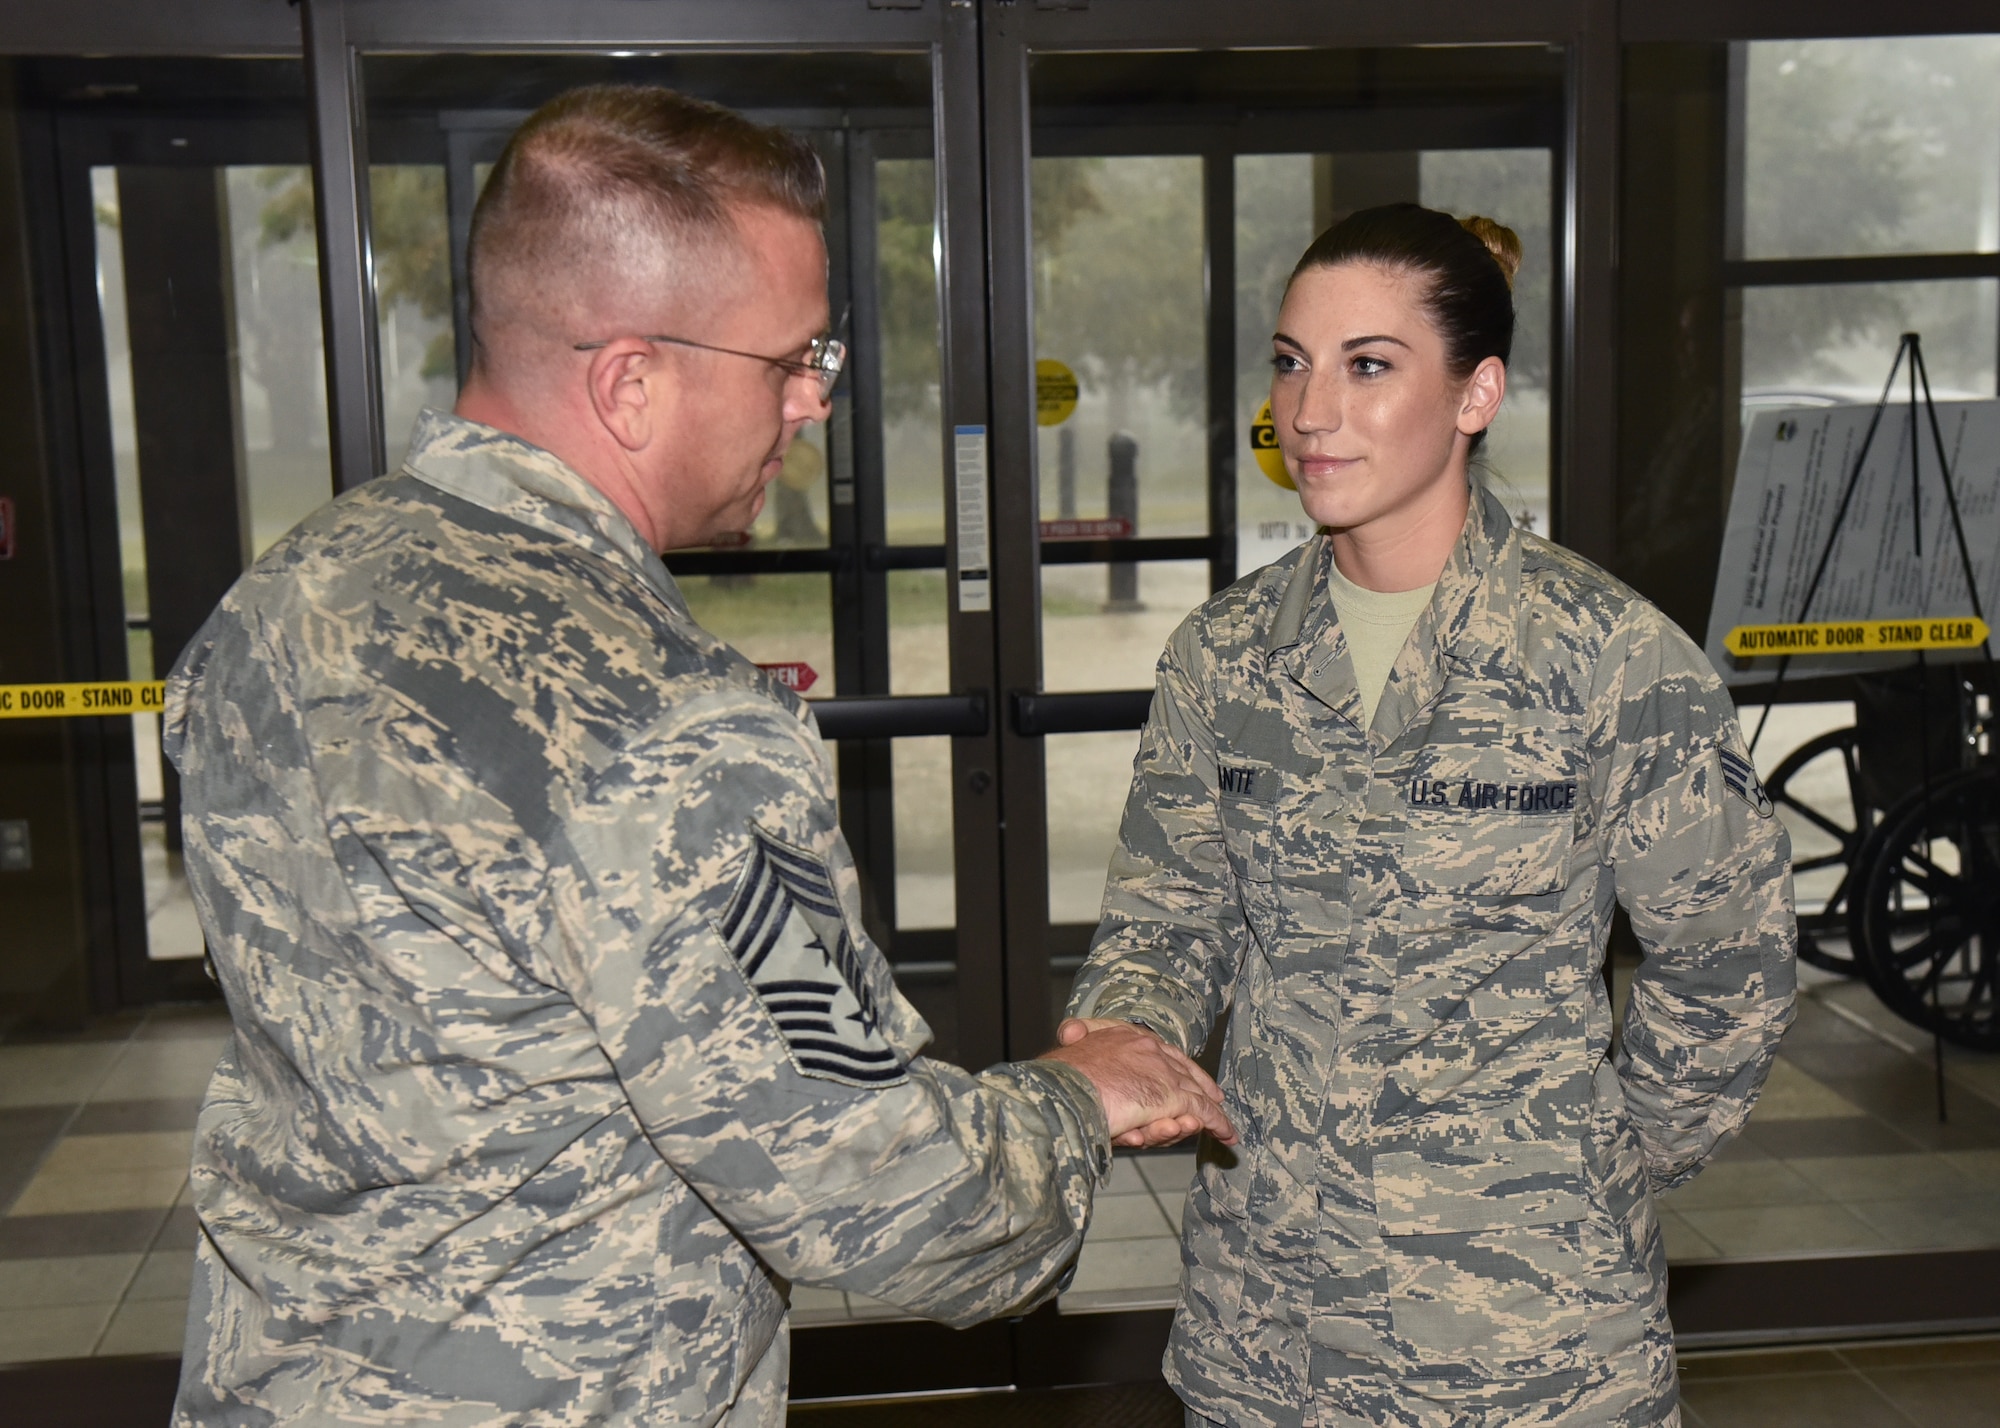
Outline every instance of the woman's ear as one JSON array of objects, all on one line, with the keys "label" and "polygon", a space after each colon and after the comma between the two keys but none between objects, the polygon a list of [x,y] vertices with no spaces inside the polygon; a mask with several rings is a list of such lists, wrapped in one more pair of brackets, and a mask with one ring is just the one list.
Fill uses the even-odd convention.
[{"label": "woman's ear", "polygon": [[1475,367],[1464,388],[1456,426],[1460,433],[1469,436],[1485,431],[1496,417],[1505,395],[1506,385],[1506,366],[1498,357],[1488,356]]},{"label": "woman's ear", "polygon": [[594,353],[586,376],[593,411],[604,429],[625,449],[633,452],[646,446],[654,434],[658,416],[648,378],[658,378],[660,370],[656,348],[634,337],[615,341]]}]

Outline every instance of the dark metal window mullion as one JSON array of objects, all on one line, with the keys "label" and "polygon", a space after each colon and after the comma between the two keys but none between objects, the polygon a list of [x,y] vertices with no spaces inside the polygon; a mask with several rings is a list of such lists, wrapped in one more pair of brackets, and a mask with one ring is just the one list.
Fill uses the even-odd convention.
[{"label": "dark metal window mullion", "polygon": [[447,124],[445,178],[448,221],[455,362],[458,383],[462,389],[469,376],[473,356],[469,280],[469,240],[472,212],[477,199],[476,156],[481,147],[491,142],[489,135]]},{"label": "dark metal window mullion", "polygon": [[359,56],[349,40],[345,0],[302,0],[302,21],[327,372],[329,433],[335,488],[348,490],[379,475],[386,461],[381,403],[378,342],[371,268],[365,112]]},{"label": "dark metal window mullion", "polygon": [[1005,444],[997,430],[1002,381],[991,364],[989,299],[1010,324],[1016,312],[989,282],[989,243],[998,244],[988,206],[987,94],[983,71],[981,14],[971,5],[942,6],[940,42],[934,51],[933,138],[941,257],[938,276],[942,333],[940,481],[946,494],[947,540],[953,555],[947,587],[955,587],[958,530],[954,499],[955,425],[984,427],[989,443],[988,525],[995,608],[990,612],[960,610],[955,588],[947,595],[951,682],[953,693],[991,692],[996,712],[983,735],[952,738],[952,820],[954,845],[958,1060],[978,1068],[1009,1054],[1034,1054],[1044,1047],[1017,1044],[1010,960],[1017,935],[1012,888],[1026,871],[1014,849],[1014,828],[1003,828],[1006,813],[1022,814],[1010,796],[1018,790],[1002,754],[1004,722],[997,717],[997,627],[1014,571],[1008,567],[1002,495]]},{"label": "dark metal window mullion", "polygon": [[1237,346],[1234,154],[1212,147],[1203,153],[1204,269],[1206,292],[1208,467],[1208,534],[1213,545],[1209,560],[1211,592],[1223,589],[1236,579],[1236,497],[1237,465],[1236,358]]},{"label": "dark metal window mullion", "polygon": [[1622,63],[1615,0],[1582,0],[1569,30],[1564,137],[1560,151],[1564,195],[1562,261],[1557,273],[1561,298],[1552,353],[1558,379],[1552,385],[1554,452],[1550,490],[1558,540],[1604,565],[1615,562],[1617,438],[1617,381],[1609,362],[1580,360],[1583,353],[1610,353],[1616,346],[1616,278],[1615,263]]},{"label": "dark metal window mullion", "polygon": [[[868,130],[845,132],[839,181],[844,191],[833,211],[846,217],[838,232],[829,231],[834,310],[850,310],[852,364],[845,393],[836,397],[836,430],[830,428],[829,536],[831,545],[847,554],[831,577],[835,692],[839,696],[886,695],[890,688],[887,578],[858,555],[884,539],[883,381],[877,236],[876,157]],[[839,744],[840,818],[862,880],[864,921],[871,936],[894,957],[897,914],[892,740],[851,738]]]}]

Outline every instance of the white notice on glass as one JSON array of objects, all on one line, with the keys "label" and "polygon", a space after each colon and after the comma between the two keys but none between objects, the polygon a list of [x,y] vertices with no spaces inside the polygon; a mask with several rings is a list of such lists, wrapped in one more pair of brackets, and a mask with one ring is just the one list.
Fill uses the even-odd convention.
[{"label": "white notice on glass", "polygon": [[990,612],[991,606],[988,524],[988,453],[987,428],[982,425],[967,425],[954,428],[955,511],[957,555],[956,581],[957,607],[960,612]]},{"label": "white notice on glass", "polygon": [[[1907,404],[1886,407],[1809,611],[1803,607],[1875,409],[1870,405],[1759,411],[1746,431],[1730,506],[1705,652],[1725,678],[1735,684],[1775,679],[1781,660],[1772,656],[1737,661],[1723,646],[1734,627],[1800,622],[1966,616],[1973,614],[1928,417],[1921,405],[1917,412],[1920,558],[1912,534],[1911,421]],[[1939,402],[1935,411],[1983,611],[1991,622],[2000,585],[2000,401]],[[1787,679],[1870,670],[1911,663],[1909,655],[1795,657],[1787,668]],[[1982,658],[1975,650],[1932,652],[1932,661]]]}]

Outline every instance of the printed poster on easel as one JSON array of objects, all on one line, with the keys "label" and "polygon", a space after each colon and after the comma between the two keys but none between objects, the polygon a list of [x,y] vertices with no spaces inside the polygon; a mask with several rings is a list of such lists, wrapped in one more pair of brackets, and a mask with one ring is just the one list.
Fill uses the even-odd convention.
[{"label": "printed poster on easel", "polygon": [[[1869,404],[1759,411],[1746,430],[1733,489],[1705,648],[1715,666],[1732,685],[1770,681],[1778,676],[1779,658],[1738,659],[1725,645],[1731,629],[1796,623],[1876,408]],[[1911,432],[1907,406],[1889,406],[1868,452],[1808,617],[1811,621],[1883,621],[1964,615],[1971,609],[1927,419],[1919,412],[1921,561],[1916,557],[1912,529]],[[1989,613],[2000,588],[2000,401],[1936,402],[1935,410],[1982,605]],[[1907,666],[1909,655],[1813,654],[1793,651],[1787,680]],[[1980,649],[1939,649],[1931,658],[1940,662],[1982,658]]]}]

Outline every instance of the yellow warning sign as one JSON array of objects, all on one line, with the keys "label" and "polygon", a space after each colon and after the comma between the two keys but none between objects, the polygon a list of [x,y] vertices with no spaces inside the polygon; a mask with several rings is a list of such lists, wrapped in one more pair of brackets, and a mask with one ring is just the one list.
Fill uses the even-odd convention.
[{"label": "yellow warning sign", "polygon": [[164,706],[164,681],[114,681],[104,682],[0,685],[0,718],[77,717],[161,712]]},{"label": "yellow warning sign", "polygon": [[1872,654],[1977,647],[1985,642],[1990,632],[1985,620],[1957,616],[1734,627],[1723,641],[1728,652],[1740,658],[1789,655]]},{"label": "yellow warning sign", "polygon": [[1278,442],[1270,403],[1267,399],[1260,408],[1249,429],[1249,441],[1259,469],[1274,483],[1288,490],[1296,490],[1296,485],[1285,465]]},{"label": "yellow warning sign", "polygon": [[1079,397],[1079,385],[1075,373],[1067,364],[1055,359],[1042,358],[1036,362],[1036,409],[1038,425],[1046,427],[1061,425],[1075,412]]}]

